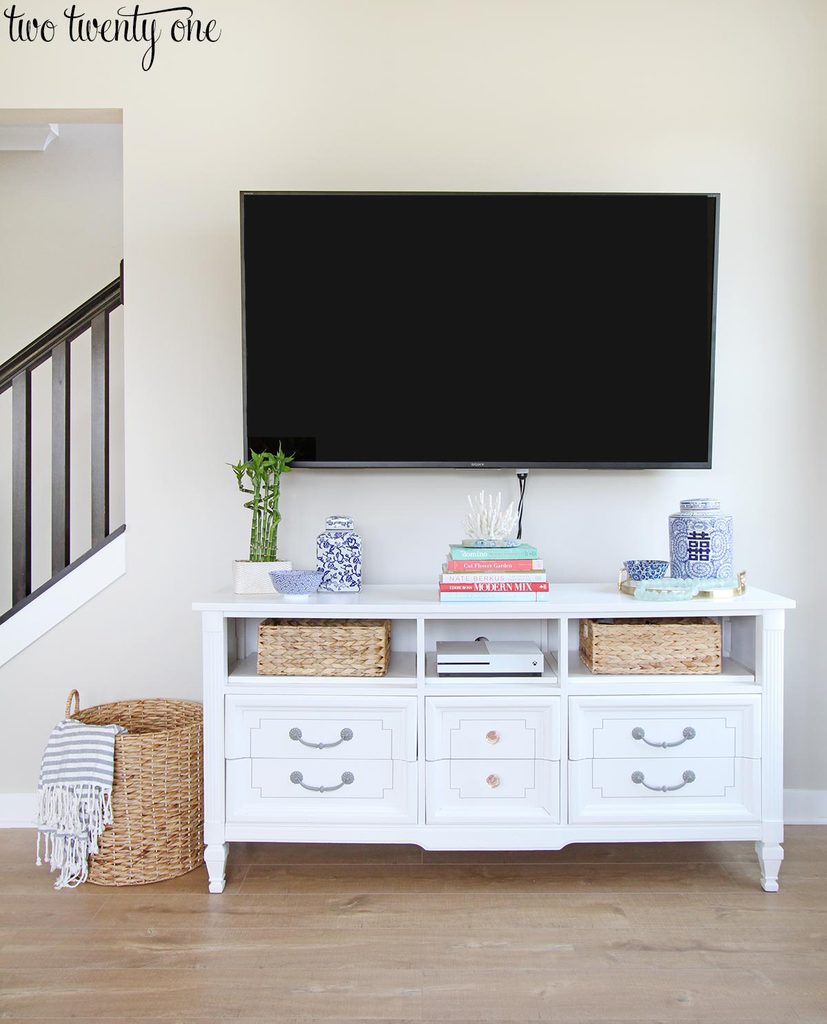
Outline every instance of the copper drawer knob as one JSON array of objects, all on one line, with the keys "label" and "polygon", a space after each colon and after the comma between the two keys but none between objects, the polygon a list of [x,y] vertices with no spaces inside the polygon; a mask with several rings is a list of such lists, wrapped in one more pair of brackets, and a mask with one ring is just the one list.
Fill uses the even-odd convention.
[{"label": "copper drawer knob", "polygon": [[486,783],[490,788],[494,789],[500,786],[501,781],[499,776],[496,774],[490,774],[486,779]]},{"label": "copper drawer knob", "polygon": [[495,730],[491,730],[486,733],[485,738],[487,742],[493,745],[500,741],[500,734]]}]

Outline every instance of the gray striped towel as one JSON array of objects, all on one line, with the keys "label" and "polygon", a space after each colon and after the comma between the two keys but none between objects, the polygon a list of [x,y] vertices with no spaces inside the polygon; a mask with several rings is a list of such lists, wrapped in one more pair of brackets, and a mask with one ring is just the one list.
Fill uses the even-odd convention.
[{"label": "gray striped towel", "polygon": [[66,718],[53,729],[43,755],[37,797],[37,865],[41,864],[41,836],[44,841],[43,859],[48,861],[52,870],[60,872],[54,888],[74,887],[86,881],[88,874],[88,856],[99,852],[98,839],[112,819],[111,797],[113,778],[115,737],[128,731],[119,725],[93,726]]}]

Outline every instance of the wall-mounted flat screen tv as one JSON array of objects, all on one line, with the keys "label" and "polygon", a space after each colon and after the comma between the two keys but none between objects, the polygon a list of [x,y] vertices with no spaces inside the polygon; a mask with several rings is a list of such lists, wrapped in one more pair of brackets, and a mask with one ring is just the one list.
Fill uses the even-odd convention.
[{"label": "wall-mounted flat screen tv", "polygon": [[715,194],[414,193],[244,192],[241,197],[245,406],[245,444],[255,450],[283,448],[302,466],[334,467],[705,468],[711,465],[718,201]]}]

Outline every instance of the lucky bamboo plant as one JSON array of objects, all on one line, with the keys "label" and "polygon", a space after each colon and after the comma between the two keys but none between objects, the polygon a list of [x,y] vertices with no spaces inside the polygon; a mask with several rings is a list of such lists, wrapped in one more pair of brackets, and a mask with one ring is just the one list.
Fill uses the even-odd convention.
[{"label": "lucky bamboo plant", "polygon": [[276,454],[265,451],[258,453],[251,451],[249,461],[231,465],[241,492],[252,496],[243,506],[252,512],[249,562],[275,562],[277,558],[277,534],[281,516],[279,512],[280,480],[282,474],[290,471],[294,456],[284,454],[281,443]]}]

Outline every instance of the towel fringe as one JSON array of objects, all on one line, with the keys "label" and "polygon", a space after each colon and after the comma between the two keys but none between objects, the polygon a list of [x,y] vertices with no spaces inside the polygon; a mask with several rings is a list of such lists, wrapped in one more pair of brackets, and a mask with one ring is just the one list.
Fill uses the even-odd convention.
[{"label": "towel fringe", "polygon": [[[74,784],[54,783],[41,786],[37,798],[38,837],[37,842],[37,864],[49,863],[51,871],[60,871],[54,889],[73,888],[88,880],[88,856],[99,853],[99,838],[106,826],[113,823],[111,795],[111,787],[88,783]],[[44,840],[42,860],[40,849],[41,836]]]}]

